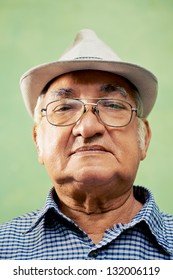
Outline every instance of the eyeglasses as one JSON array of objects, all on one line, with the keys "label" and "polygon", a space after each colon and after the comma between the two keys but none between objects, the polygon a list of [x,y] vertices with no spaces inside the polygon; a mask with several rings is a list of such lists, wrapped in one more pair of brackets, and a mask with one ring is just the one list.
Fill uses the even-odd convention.
[{"label": "eyeglasses", "polygon": [[72,125],[79,121],[83,115],[87,110],[86,106],[91,104],[92,108],[92,112],[97,115],[100,121],[104,124],[108,126],[115,127],[122,127],[127,126],[130,122],[132,118],[133,112],[137,112],[137,108],[133,108],[130,103],[122,100],[117,99],[113,99],[103,98],[104,99],[92,98],[98,100],[97,103],[85,103],[80,99],[62,98],[51,102],[47,104],[46,108],[41,109],[42,117],[46,116],[47,120],[51,125],[58,126],[67,126]]}]

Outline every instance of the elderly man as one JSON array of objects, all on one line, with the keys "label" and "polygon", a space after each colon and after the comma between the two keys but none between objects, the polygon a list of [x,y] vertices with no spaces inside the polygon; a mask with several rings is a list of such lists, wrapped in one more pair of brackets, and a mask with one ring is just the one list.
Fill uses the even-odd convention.
[{"label": "elderly man", "polygon": [[39,162],[44,165],[53,185],[43,209],[28,214],[17,218],[1,226],[0,233],[0,259],[34,259],[62,259],[99,259],[125,260],[138,259],[173,259],[173,217],[160,212],[150,191],[143,187],[133,186],[140,161],[146,157],[151,135],[149,124],[146,118],[154,106],[157,94],[157,80],[151,72],[139,66],[128,63],[122,62],[114,52],[100,40],[92,30],[82,30],[77,35],[73,44],[58,61],[36,67],[24,74],[21,79],[21,88],[27,110],[34,119],[33,137],[38,153]]}]

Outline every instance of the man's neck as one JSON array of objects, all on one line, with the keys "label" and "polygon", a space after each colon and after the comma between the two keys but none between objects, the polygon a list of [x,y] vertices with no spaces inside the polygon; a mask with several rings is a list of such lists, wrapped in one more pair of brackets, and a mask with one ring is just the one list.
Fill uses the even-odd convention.
[{"label": "man's neck", "polygon": [[98,243],[102,238],[106,229],[110,228],[114,226],[119,223],[126,223],[130,222],[133,217],[141,210],[142,204],[135,199],[132,191],[129,193],[124,195],[120,198],[113,199],[108,202],[101,203],[101,201],[94,199],[93,201],[91,197],[86,199],[81,205],[74,201],[67,204],[60,200],[60,206],[61,210],[65,215],[71,219],[91,238],[94,243]]}]

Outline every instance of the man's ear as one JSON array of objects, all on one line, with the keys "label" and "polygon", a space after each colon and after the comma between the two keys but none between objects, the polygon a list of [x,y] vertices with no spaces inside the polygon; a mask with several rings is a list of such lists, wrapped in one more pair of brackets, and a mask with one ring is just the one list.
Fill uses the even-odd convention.
[{"label": "man's ear", "polygon": [[143,120],[144,128],[144,140],[143,147],[141,147],[141,160],[144,160],[147,154],[148,148],[150,143],[151,137],[151,131],[149,123],[147,120]]},{"label": "man's ear", "polygon": [[38,160],[40,164],[44,164],[42,150],[40,140],[38,133],[38,127],[36,126],[34,126],[32,132],[32,136],[34,143],[35,144],[38,156]]}]

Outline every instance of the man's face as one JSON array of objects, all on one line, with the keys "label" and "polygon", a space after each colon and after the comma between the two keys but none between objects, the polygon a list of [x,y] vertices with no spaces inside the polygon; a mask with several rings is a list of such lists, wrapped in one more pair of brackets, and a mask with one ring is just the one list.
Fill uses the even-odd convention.
[{"label": "man's face", "polygon": [[[100,122],[98,117],[91,109],[91,105],[87,105],[87,111],[78,122],[72,125],[63,127],[54,126],[49,123],[45,117],[42,118],[38,132],[39,144],[38,154],[40,162],[44,164],[51,179],[55,187],[67,185],[70,190],[70,186],[76,188],[84,188],[94,186],[119,185],[122,187],[117,192],[124,192],[123,185],[127,188],[132,186],[138,168],[139,162],[145,158],[146,153],[149,142],[149,133],[146,133],[146,142],[145,146],[142,150],[139,145],[138,125],[138,120],[134,111],[131,122],[127,126],[118,128],[107,126]],[[66,74],[56,79],[50,86],[44,99],[42,108],[45,108],[48,103],[55,100],[60,97],[81,98],[84,103],[91,102],[95,103],[94,98],[116,98],[127,101],[134,107],[137,107],[131,96],[132,90],[128,82],[123,78],[113,74],[105,72],[104,71],[79,71]],[[117,94],[114,89],[114,85],[124,88],[128,95]]]}]

